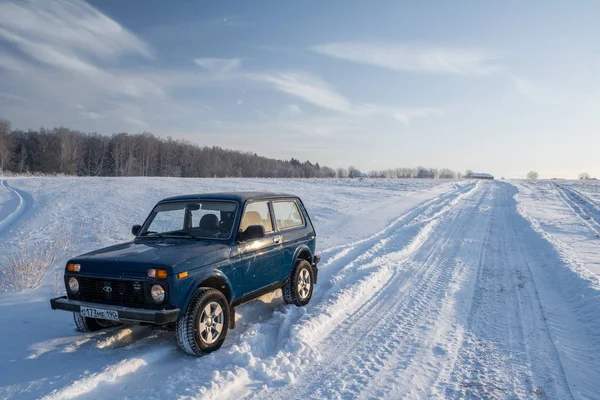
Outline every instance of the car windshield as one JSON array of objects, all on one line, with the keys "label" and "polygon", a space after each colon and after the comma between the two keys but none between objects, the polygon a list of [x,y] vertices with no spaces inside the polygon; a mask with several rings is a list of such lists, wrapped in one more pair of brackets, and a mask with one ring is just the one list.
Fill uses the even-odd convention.
[{"label": "car windshield", "polygon": [[223,201],[179,201],[159,204],[154,208],[139,235],[145,237],[178,237],[196,239],[226,239],[230,237],[233,228],[237,206],[235,202]]}]

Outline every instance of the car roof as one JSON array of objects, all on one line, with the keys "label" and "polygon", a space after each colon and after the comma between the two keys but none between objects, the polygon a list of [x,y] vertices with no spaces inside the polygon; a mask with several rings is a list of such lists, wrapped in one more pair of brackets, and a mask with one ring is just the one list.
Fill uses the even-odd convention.
[{"label": "car roof", "polygon": [[210,200],[228,200],[243,203],[248,200],[272,198],[299,198],[295,195],[282,193],[262,192],[252,192],[232,192],[210,193],[191,194],[185,195],[175,196],[163,199],[160,203],[164,202],[181,201]]}]

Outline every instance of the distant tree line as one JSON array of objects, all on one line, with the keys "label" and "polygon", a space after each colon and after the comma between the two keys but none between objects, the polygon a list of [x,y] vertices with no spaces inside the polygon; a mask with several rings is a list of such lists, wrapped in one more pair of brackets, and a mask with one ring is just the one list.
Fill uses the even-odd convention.
[{"label": "distant tree line", "polygon": [[335,169],[308,161],[302,162],[293,158],[283,161],[260,156],[254,153],[229,150],[218,147],[201,146],[187,141],[156,137],[149,133],[132,134],[122,133],[109,136],[96,133],[85,133],[63,127],[25,131],[12,129],[9,121],[0,118],[0,173],[7,172],[26,174],[59,174],[83,176],[158,176],[181,177],[251,177],[284,178],[359,178],[363,177],[382,178],[419,178],[460,179],[462,175],[448,169],[416,168],[400,168],[363,173],[353,166]]},{"label": "distant tree line", "polygon": [[267,177],[282,178],[335,177],[335,170],[309,161],[301,162],[295,159],[283,161],[259,156],[253,153],[229,150],[218,147],[208,147],[170,138],[160,138],[148,133],[134,134],[121,133],[110,136],[93,133],[89,134],[61,127],[52,129],[28,130],[29,131],[11,130],[9,122],[0,119],[0,172],[58,174],[85,176],[158,176],[187,177]]},{"label": "distant tree line", "polygon": [[406,179],[410,178],[427,179],[462,179],[462,173],[457,173],[449,169],[443,168],[444,169],[427,168],[420,166],[413,168],[400,168],[369,172],[368,176],[374,178],[399,178]]}]

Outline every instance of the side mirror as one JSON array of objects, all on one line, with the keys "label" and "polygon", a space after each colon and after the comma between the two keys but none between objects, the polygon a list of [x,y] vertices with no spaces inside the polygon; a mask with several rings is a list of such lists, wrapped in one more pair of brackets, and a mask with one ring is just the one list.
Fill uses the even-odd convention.
[{"label": "side mirror", "polygon": [[131,229],[131,231],[132,235],[137,236],[142,227],[141,225],[133,225]]},{"label": "side mirror", "polygon": [[263,226],[261,225],[251,225],[247,227],[245,231],[241,233],[240,238],[242,240],[249,240],[261,238],[265,236],[265,231]]}]

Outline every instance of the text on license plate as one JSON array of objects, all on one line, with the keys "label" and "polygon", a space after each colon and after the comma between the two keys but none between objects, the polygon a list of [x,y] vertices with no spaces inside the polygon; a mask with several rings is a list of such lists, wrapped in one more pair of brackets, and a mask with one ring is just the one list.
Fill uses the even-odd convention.
[{"label": "text on license plate", "polygon": [[85,317],[101,319],[107,320],[118,321],[119,319],[117,311],[111,310],[102,309],[87,307],[80,307],[80,314]]}]

